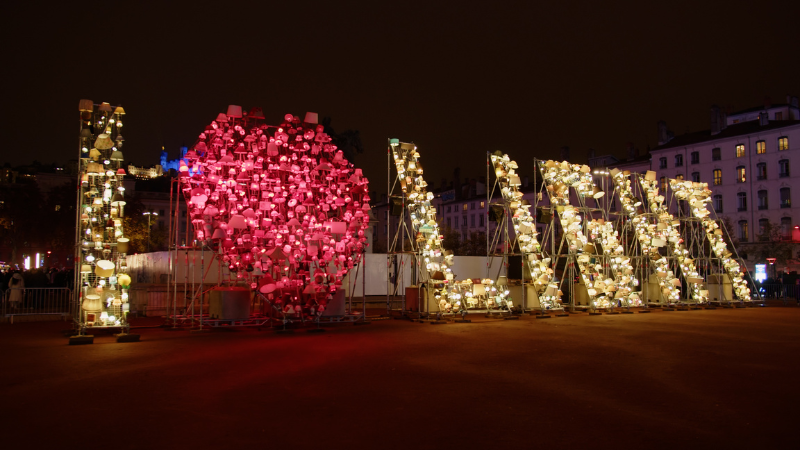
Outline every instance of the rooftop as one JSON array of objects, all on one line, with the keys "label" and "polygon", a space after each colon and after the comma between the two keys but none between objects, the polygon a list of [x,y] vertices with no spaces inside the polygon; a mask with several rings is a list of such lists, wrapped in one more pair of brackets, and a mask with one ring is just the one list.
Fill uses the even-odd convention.
[{"label": "rooftop", "polygon": [[709,141],[721,140],[728,138],[787,127],[796,125],[800,125],[800,121],[790,121],[771,121],[766,125],[762,125],[757,121],[750,121],[728,126],[718,134],[712,135],[710,130],[690,133],[675,137],[665,144],[655,147],[652,151],[656,151],[670,148],[687,146]]}]

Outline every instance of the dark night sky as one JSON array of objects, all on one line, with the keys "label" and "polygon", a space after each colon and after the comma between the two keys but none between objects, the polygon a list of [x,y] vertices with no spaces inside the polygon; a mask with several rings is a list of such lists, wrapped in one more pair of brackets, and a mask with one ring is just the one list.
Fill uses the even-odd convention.
[{"label": "dark night sky", "polygon": [[357,161],[378,191],[386,191],[386,139],[393,136],[419,145],[428,180],[437,184],[458,165],[465,177],[485,173],[485,153],[499,148],[526,167],[532,157],[557,157],[560,146],[569,145],[575,161],[585,160],[586,149],[623,156],[629,140],[642,150],[656,143],[656,121],[664,119],[676,134],[708,128],[709,106],[715,103],[740,109],[762,104],[768,95],[774,103],[783,103],[787,94],[800,95],[799,3],[736,1],[627,2],[343,2],[193,2],[180,7],[166,2],[156,8],[138,6],[139,2],[86,2],[83,10],[73,1],[45,7],[22,1],[6,9],[3,75],[6,100],[2,118],[7,140],[0,163],[64,162],[77,156],[78,99],[84,98],[123,105],[128,113],[125,123],[125,157],[140,165],[155,165],[162,144],[176,157],[180,144],[191,145],[201,129],[230,104],[263,107],[269,123],[277,123],[286,112],[301,115],[308,110],[330,117],[335,130],[359,129],[367,151]]}]

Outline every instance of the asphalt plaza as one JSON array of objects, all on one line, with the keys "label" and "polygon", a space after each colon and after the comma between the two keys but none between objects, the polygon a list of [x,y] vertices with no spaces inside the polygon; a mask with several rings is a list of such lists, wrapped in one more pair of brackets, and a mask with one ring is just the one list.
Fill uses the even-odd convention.
[{"label": "asphalt plaza", "polygon": [[268,329],[221,329],[203,333],[171,332],[158,328],[140,328],[141,342],[117,343],[113,336],[97,336],[93,345],[69,346],[62,332],[69,322],[37,322],[0,325],[2,429],[7,448],[86,448],[106,445],[122,448],[245,448],[255,446],[286,448],[535,448],[798,448],[800,307],[768,307],[593,316],[585,314],[539,321],[527,315],[516,321],[481,319],[468,324],[431,325],[399,320],[379,320],[367,326],[338,326],[317,334],[300,331],[281,336]]}]

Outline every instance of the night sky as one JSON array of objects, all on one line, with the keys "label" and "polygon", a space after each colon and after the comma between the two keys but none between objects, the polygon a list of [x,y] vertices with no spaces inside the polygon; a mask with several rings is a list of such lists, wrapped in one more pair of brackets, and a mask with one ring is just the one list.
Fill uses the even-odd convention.
[{"label": "night sky", "polygon": [[484,174],[486,151],[503,150],[520,163],[523,172],[530,170],[532,157],[557,157],[560,146],[570,146],[573,161],[585,161],[587,148],[624,157],[627,141],[643,150],[656,145],[656,122],[663,119],[676,134],[708,129],[710,104],[742,109],[763,104],[766,96],[782,104],[787,94],[800,95],[800,50],[798,46],[800,9],[797,2],[757,2],[753,0],[709,2],[482,2],[353,2],[331,1],[164,3],[157,8],[139,6],[139,2],[65,2],[43,6],[21,1],[4,8],[4,98],[3,125],[7,138],[0,161],[18,165],[34,161],[63,163],[77,157],[78,102],[82,97],[126,108],[124,155],[138,165],[155,165],[162,145],[176,158],[179,146],[192,144],[204,127],[230,104],[263,107],[268,123],[278,123],[286,112],[302,116],[307,110],[331,117],[334,130],[359,129],[366,151],[356,161],[370,179],[374,189],[386,191],[386,138],[395,137],[418,144],[428,180],[437,185],[460,165],[462,178]]}]

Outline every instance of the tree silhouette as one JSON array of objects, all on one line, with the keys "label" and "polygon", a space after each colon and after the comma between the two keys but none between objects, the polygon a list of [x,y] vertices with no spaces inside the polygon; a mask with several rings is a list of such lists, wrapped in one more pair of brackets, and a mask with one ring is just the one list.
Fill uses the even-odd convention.
[{"label": "tree silhouette", "polygon": [[363,142],[362,142],[359,130],[346,130],[341,133],[336,133],[334,129],[330,126],[331,120],[330,116],[322,119],[322,124],[326,133],[331,137],[332,143],[338,147],[343,152],[343,156],[351,163],[355,164],[356,155],[364,152]]}]

